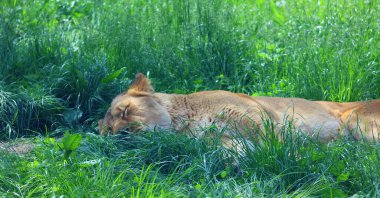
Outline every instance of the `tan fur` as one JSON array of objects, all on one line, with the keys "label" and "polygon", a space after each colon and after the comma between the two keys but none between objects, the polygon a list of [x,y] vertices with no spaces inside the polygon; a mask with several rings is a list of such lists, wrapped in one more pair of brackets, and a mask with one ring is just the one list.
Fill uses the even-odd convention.
[{"label": "tan fur", "polygon": [[[129,90],[115,97],[103,120],[99,120],[99,127],[101,134],[114,133],[127,128],[132,132],[136,132],[142,129],[152,129],[156,127],[167,128],[173,128],[179,131],[199,131],[195,135],[202,136],[202,130],[195,129],[214,125],[221,129],[232,123],[242,129],[262,126],[263,117],[272,119],[278,129],[286,121],[290,121],[296,129],[300,129],[304,134],[317,139],[321,142],[326,142],[337,139],[342,135],[347,135],[348,131],[353,133],[354,138],[360,139],[362,134],[365,139],[379,141],[380,123],[380,100],[344,103],[313,101],[297,98],[259,97],[251,97],[244,94],[238,94],[225,91],[206,91],[194,93],[187,95],[154,93],[149,81],[143,74],[137,74]],[[225,145],[230,146],[231,135],[226,134]]]}]

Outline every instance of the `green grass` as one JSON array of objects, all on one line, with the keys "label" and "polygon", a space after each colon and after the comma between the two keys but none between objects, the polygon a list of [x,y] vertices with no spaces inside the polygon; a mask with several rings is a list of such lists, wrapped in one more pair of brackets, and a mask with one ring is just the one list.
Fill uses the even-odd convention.
[{"label": "green grass", "polygon": [[[266,127],[263,144],[253,143],[253,147],[245,147],[245,155],[239,155],[235,152],[227,150],[213,143],[219,140],[204,138],[200,140],[162,131],[141,133],[140,135],[122,135],[110,137],[103,137],[89,133],[81,133],[83,137],[80,146],[67,157],[62,145],[63,140],[45,137],[35,138],[33,143],[37,146],[32,153],[22,156],[7,154],[1,151],[3,156],[0,160],[0,193],[6,197],[47,197],[64,195],[84,197],[91,196],[122,197],[202,197],[206,196],[215,197],[259,196],[264,197],[270,196],[281,197],[303,197],[313,196],[332,197],[357,195],[378,196],[380,184],[380,165],[376,162],[380,160],[380,152],[379,147],[367,142],[353,142],[342,140],[326,145],[319,145],[311,142],[304,144],[299,137],[285,136],[294,138],[293,142],[285,137],[282,143],[278,142],[270,127]],[[290,129],[286,129],[282,134],[295,133]]]},{"label": "green grass", "polygon": [[[213,197],[282,196],[293,197],[320,196],[324,197],[357,195],[380,196],[379,145],[341,140],[327,145],[307,144],[293,140],[281,143],[270,137],[261,145],[256,145],[254,150],[247,149],[244,160],[234,153],[209,143],[209,138],[200,140],[166,133],[145,133],[137,136],[99,137],[95,128],[97,120],[103,116],[113,97],[127,88],[135,73],[142,72],[150,77],[157,91],[169,93],[187,93],[203,90],[222,89],[254,95],[300,97],[313,100],[352,101],[380,98],[380,3],[376,0],[330,0],[247,1],[235,0],[221,1],[181,0],[121,0],[117,1],[77,0],[51,1],[1,0],[0,8],[0,139],[7,140],[18,137],[35,136],[36,149],[29,155],[19,156],[0,151],[0,196],[9,197],[69,196],[170,197]],[[48,138],[62,135],[66,130],[84,135],[80,146],[68,159],[57,142]],[[294,132],[290,126],[282,133]],[[266,130],[271,131],[269,124]]]}]

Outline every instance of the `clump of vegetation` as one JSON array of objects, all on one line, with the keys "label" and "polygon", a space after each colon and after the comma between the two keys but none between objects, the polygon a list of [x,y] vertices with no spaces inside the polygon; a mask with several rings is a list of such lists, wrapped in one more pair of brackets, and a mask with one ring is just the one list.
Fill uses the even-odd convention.
[{"label": "clump of vegetation", "polygon": [[29,88],[25,88],[22,86],[16,88],[12,87],[17,85],[8,86],[0,82],[0,139],[9,138],[31,134],[42,133],[46,132],[47,129],[53,127],[59,120],[57,115],[63,108],[62,101],[51,94],[50,91],[37,84]]},{"label": "clump of vegetation", "polygon": [[[166,133],[147,133],[136,136],[100,137],[96,135],[96,120],[103,116],[112,98],[127,88],[135,72],[143,72],[149,76],[158,92],[185,93],[202,90],[221,89],[253,95],[300,97],[313,100],[352,101],[380,98],[380,40],[379,29],[380,5],[375,1],[360,0],[352,1],[296,1],[249,1],[131,0],[107,1],[77,0],[52,1],[2,0],[0,7],[0,139],[40,135],[35,139],[37,147],[30,155],[18,156],[0,150],[0,195],[9,197],[70,195],[75,196],[168,196],[172,197],[193,196],[223,196],[228,197],[245,196],[319,196],[323,197],[360,195],[379,196],[379,150],[377,146],[366,142],[353,142],[343,139],[326,145],[298,142],[294,140],[280,142],[269,137],[254,149],[247,147],[244,158],[204,139],[200,140]],[[62,140],[51,138],[46,134],[63,134],[62,131],[79,132],[83,138],[78,148],[62,146]],[[283,133],[294,132],[290,126]],[[271,131],[270,125],[265,129]]]},{"label": "clump of vegetation", "polygon": [[278,142],[273,130],[269,125],[262,132],[262,142],[246,142],[243,155],[226,149],[214,143],[219,139],[197,139],[163,131],[151,131],[137,135],[124,135],[104,137],[90,133],[72,134],[66,133],[63,139],[47,138],[38,138],[34,140],[36,147],[33,152],[24,157],[2,152],[3,156],[0,160],[0,193],[5,196],[21,197],[28,196],[90,196],[165,197],[208,196],[213,197],[260,196],[300,196],[343,197],[355,195],[379,196],[379,182],[380,165],[374,162],[379,160],[380,152],[379,148],[366,142],[350,142],[343,139],[327,145],[320,145],[310,142],[306,144],[300,136],[290,135],[296,133],[290,127],[281,132],[286,137],[283,142]]},{"label": "clump of vegetation", "polygon": [[135,0],[131,1],[107,1],[103,3],[88,0],[48,1],[16,1],[8,0],[1,3],[0,18],[0,77],[5,85],[13,84],[11,93],[17,93],[23,90],[42,90],[39,94],[48,95],[61,102],[64,107],[60,113],[61,117],[53,115],[57,119],[61,119],[68,125],[89,124],[98,118],[114,95],[125,89],[136,72],[148,73],[158,91],[181,93],[209,89],[222,89],[254,95],[291,96],[317,100],[350,101],[379,98],[379,33],[378,29],[379,5],[372,1],[361,0],[350,2],[336,1],[332,2],[264,1],[253,2],[185,1],[161,0],[160,2]]}]

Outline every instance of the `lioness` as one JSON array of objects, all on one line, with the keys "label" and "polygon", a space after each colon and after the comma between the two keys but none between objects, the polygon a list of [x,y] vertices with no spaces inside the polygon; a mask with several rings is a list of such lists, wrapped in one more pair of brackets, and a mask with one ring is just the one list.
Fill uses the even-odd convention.
[{"label": "lioness", "polygon": [[[213,125],[219,128],[226,127],[229,123],[233,123],[241,129],[248,128],[254,126],[261,127],[264,118],[269,118],[278,126],[284,125],[284,120],[291,121],[295,128],[307,135],[321,142],[328,142],[350,132],[356,140],[362,138],[379,141],[380,125],[380,100],[341,103],[318,101],[313,101],[297,98],[259,97],[253,97],[243,94],[238,94],[226,91],[206,91],[194,93],[187,95],[155,93],[149,81],[143,74],[139,73],[136,77],[127,91],[120,94],[114,98],[104,118],[98,121],[100,133],[105,134],[110,132],[114,134],[121,130],[126,129],[131,132],[136,132],[142,129],[152,129],[156,127],[171,128],[181,131],[196,129]],[[231,147],[231,131],[222,136],[226,147]],[[203,135],[199,133],[195,135]]]}]

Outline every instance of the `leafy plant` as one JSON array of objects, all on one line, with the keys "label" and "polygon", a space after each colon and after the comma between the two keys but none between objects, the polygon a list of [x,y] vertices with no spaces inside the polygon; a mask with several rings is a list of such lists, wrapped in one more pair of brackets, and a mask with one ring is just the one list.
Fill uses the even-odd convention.
[{"label": "leafy plant", "polygon": [[71,134],[68,132],[66,132],[63,138],[61,143],[58,144],[59,147],[63,150],[64,150],[64,157],[66,161],[68,161],[70,156],[73,152],[77,150],[77,149],[80,145],[82,140],[82,135],[80,134]]}]

